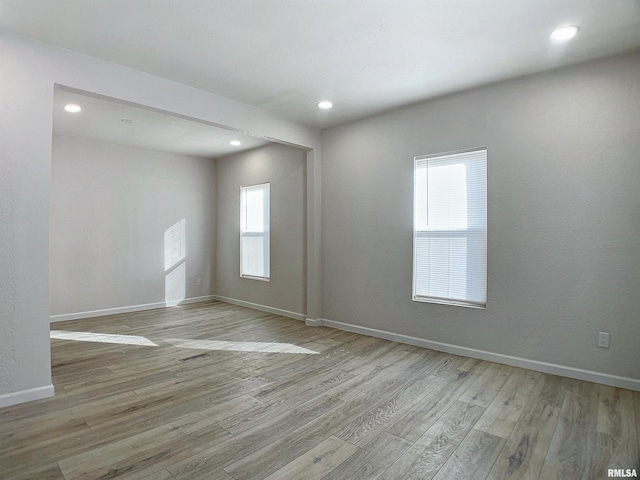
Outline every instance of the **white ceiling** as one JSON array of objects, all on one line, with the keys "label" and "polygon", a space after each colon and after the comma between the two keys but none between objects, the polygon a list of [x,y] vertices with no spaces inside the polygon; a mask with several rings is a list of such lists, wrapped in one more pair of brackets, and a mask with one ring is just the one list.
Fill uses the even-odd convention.
[{"label": "white ceiling", "polygon": [[[103,98],[84,95],[56,88],[54,98],[53,133],[167,152],[211,158],[217,158],[241,151],[267,145],[268,141],[169,114]],[[77,113],[69,113],[64,110],[66,104],[77,104],[83,109]],[[230,146],[231,139],[241,141],[241,146]]]},{"label": "white ceiling", "polygon": [[[402,105],[478,85],[640,47],[640,3],[636,0],[179,0],[0,0],[0,28],[150,73],[218,94],[317,127],[335,125]],[[573,41],[564,45],[550,44],[549,33],[560,24],[579,24],[581,31]],[[314,104],[321,99],[330,99],[335,104],[331,111],[319,111]]]}]

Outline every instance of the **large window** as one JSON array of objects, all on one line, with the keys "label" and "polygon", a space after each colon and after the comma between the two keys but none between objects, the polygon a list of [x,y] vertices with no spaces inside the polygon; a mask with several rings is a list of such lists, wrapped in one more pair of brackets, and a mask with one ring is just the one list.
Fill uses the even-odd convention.
[{"label": "large window", "polygon": [[487,149],[481,148],[474,150],[416,157],[414,161],[414,251],[413,300],[469,306],[486,307],[487,263],[486,257],[487,232]]},{"label": "large window", "polygon": [[240,253],[240,273],[242,277],[254,278],[264,280],[268,280],[270,276],[270,240],[269,236],[270,224],[269,206],[270,194],[270,183],[241,187]]}]

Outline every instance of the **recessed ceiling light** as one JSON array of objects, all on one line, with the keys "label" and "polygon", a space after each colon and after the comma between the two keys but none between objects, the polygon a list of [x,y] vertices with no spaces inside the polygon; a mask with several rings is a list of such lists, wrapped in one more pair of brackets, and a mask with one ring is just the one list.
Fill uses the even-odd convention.
[{"label": "recessed ceiling light", "polygon": [[332,102],[328,101],[321,101],[317,103],[317,107],[321,109],[326,110],[332,108],[333,105]]},{"label": "recessed ceiling light", "polygon": [[64,108],[65,111],[71,113],[77,113],[81,111],[82,110],[80,106],[76,104],[67,104]]},{"label": "recessed ceiling light", "polygon": [[551,34],[550,37],[553,41],[558,42],[565,42],[575,37],[578,32],[579,28],[574,25],[567,25],[556,28]]},{"label": "recessed ceiling light", "polygon": [[232,140],[231,142],[230,140],[230,145],[235,146],[240,146],[241,144],[241,142],[237,140]]}]

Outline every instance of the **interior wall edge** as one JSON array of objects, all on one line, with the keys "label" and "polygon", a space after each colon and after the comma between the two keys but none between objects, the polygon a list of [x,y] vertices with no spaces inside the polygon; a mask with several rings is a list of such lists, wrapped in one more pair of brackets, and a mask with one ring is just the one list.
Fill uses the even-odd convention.
[{"label": "interior wall edge", "polygon": [[[10,200],[0,214],[0,236],[10,242],[0,252],[0,263],[3,267],[2,290],[0,306],[0,394],[12,394],[23,391],[35,385],[45,385],[51,383],[51,367],[49,335],[49,239],[53,97],[55,85],[62,86],[176,114],[208,123],[224,125],[234,130],[246,132],[299,146],[309,150],[319,149],[321,140],[320,130],[269,113],[242,103],[155,76],[0,30],[0,64],[7,66],[0,77],[0,143],[4,146],[0,166],[3,173],[3,192]],[[307,209],[314,215],[319,215],[319,205]],[[319,250],[319,238],[310,244]],[[320,156],[315,154],[312,161],[320,163]],[[312,271],[308,274],[316,278],[320,273]],[[315,268],[320,268],[313,262],[309,263]],[[29,221],[23,221],[27,212]]]}]

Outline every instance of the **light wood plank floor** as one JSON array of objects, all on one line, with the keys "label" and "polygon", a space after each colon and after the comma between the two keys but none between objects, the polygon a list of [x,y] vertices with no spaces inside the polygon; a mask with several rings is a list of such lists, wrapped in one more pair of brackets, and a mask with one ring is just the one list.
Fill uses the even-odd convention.
[{"label": "light wood plank floor", "polygon": [[0,477],[4,479],[103,479],[120,478],[157,480],[334,479],[342,480],[405,479],[605,479],[609,468],[639,468],[640,393],[442,353],[322,327],[307,327],[301,322],[219,302],[52,324],[52,365],[56,397],[0,410]]}]

